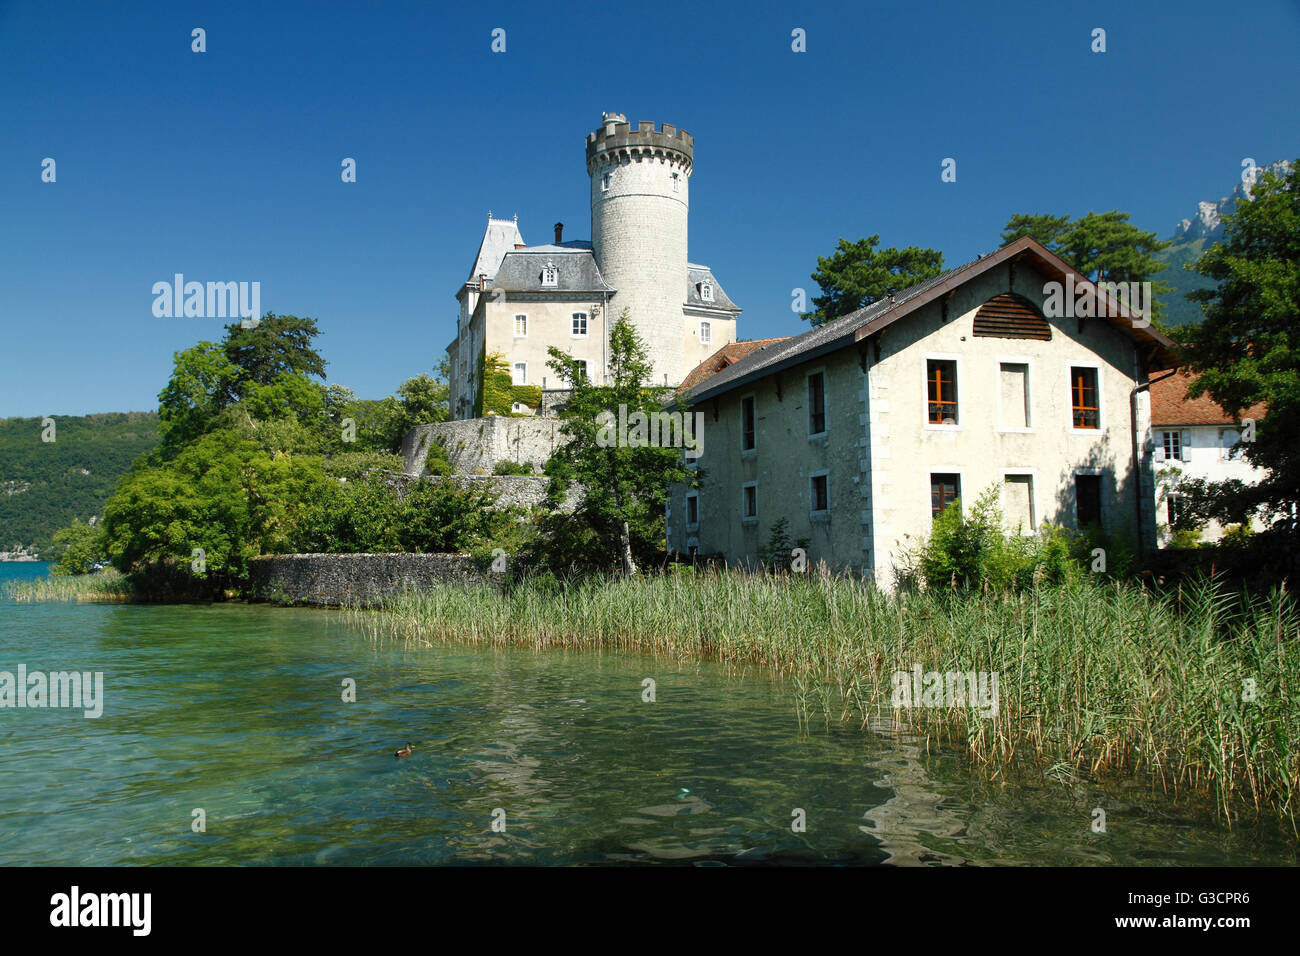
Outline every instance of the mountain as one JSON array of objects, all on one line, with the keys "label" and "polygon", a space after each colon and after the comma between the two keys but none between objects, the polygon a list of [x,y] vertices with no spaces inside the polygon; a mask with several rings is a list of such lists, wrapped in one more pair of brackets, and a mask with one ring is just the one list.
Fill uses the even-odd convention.
[{"label": "mountain", "polygon": [[52,551],[52,533],[78,519],[85,522],[103,515],[103,507],[118,481],[137,457],[152,450],[159,442],[157,412],[130,412],[54,417],[53,442],[42,441],[43,433],[47,433],[41,418],[0,418],[0,552],[27,550],[47,557]]},{"label": "mountain", "polygon": [[[1163,321],[1172,326],[1200,323],[1204,317],[1199,304],[1188,301],[1185,297],[1191,290],[1212,288],[1215,282],[1183,267],[1195,262],[1203,252],[1223,236],[1223,219],[1234,212],[1238,201],[1251,197],[1252,183],[1239,183],[1230,194],[1216,201],[1200,201],[1194,217],[1182,219],[1176,226],[1169,246],[1155,255],[1156,260],[1167,263],[1168,268],[1158,274],[1158,278],[1168,283],[1173,289],[1161,299],[1166,311]],[[1280,160],[1259,169],[1258,176],[1268,171],[1281,175],[1291,166],[1286,160]]]}]

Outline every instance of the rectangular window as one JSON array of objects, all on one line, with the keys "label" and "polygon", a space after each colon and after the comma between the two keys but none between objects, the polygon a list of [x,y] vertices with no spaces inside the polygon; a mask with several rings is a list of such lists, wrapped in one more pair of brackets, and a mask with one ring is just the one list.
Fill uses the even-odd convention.
[{"label": "rectangular window", "polygon": [[1101,491],[1102,479],[1100,475],[1080,475],[1075,475],[1076,516],[1077,527],[1081,529],[1089,525],[1102,525]]},{"label": "rectangular window", "polygon": [[513,367],[512,384],[518,386],[527,384],[527,367],[526,363],[516,363]]},{"label": "rectangular window", "polygon": [[1236,429],[1229,428],[1219,430],[1220,456],[1222,460],[1240,460],[1242,448],[1233,448],[1240,440],[1240,432]]},{"label": "rectangular window", "polygon": [[588,333],[588,315],[584,312],[576,312],[572,314],[572,335],[575,337],[585,337]]},{"label": "rectangular window", "polygon": [[558,269],[552,264],[548,264],[544,269],[542,275],[542,284],[545,286],[553,286],[557,285],[558,275]]},{"label": "rectangular window", "polygon": [[527,315],[523,314],[519,314],[514,316],[514,337],[527,337]]},{"label": "rectangular window", "polygon": [[1179,495],[1173,494],[1169,494],[1166,499],[1168,524],[1171,528],[1174,527],[1181,513],[1182,503]]},{"label": "rectangular window", "polygon": [[753,396],[743,398],[741,402],[742,420],[742,451],[754,450],[756,446],[756,433],[755,400]]},{"label": "rectangular window", "polygon": [[828,474],[810,476],[810,510],[814,512],[827,512],[829,507],[828,496]]},{"label": "rectangular window", "polygon": [[574,364],[576,368],[576,372],[580,380],[587,381],[588,371],[588,364],[586,360],[575,360]]},{"label": "rectangular window", "polygon": [[749,519],[757,518],[757,488],[755,482],[742,486],[742,518]]},{"label": "rectangular window", "polygon": [[1027,363],[1000,363],[1000,395],[1002,422],[1001,427],[1005,429],[1028,429],[1031,425],[1029,391],[1029,375]]},{"label": "rectangular window", "polygon": [[958,423],[956,364],[955,360],[927,360],[928,420],[929,424],[954,425]]},{"label": "rectangular window", "polygon": [[810,436],[823,434],[826,430],[825,397],[825,384],[824,373],[818,372],[808,377],[809,427]]},{"label": "rectangular window", "polygon": [[1181,432],[1173,431],[1163,431],[1162,436],[1161,460],[1183,460],[1183,449]]},{"label": "rectangular window", "polygon": [[699,336],[700,343],[706,345],[711,344],[711,324],[706,321],[700,321]]},{"label": "rectangular window", "polygon": [[1099,414],[1098,376],[1096,368],[1072,367],[1070,372],[1071,380],[1071,395],[1073,422],[1074,428],[1096,429],[1100,427]]},{"label": "rectangular window", "polygon": [[1036,527],[1033,506],[1033,489],[1032,476],[1027,474],[1004,475],[1002,502],[1006,530],[1032,534]]},{"label": "rectangular window", "polygon": [[932,517],[937,516],[954,501],[958,499],[960,492],[960,478],[958,474],[945,473],[941,474],[932,474],[930,481]]},{"label": "rectangular window", "polygon": [[611,180],[611,175],[607,173],[602,176],[602,191],[606,191],[610,188]]},{"label": "rectangular window", "polygon": [[694,528],[698,526],[699,520],[699,516],[698,493],[688,493],[686,500],[686,521],[689,528]]}]

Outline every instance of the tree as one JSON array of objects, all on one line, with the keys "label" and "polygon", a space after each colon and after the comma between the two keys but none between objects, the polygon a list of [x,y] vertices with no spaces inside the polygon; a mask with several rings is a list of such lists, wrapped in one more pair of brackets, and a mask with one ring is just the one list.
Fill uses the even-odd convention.
[{"label": "tree", "polygon": [[1232,417],[1260,402],[1267,406],[1267,416],[1255,424],[1255,441],[1243,443],[1245,458],[1268,472],[1262,481],[1247,491],[1255,508],[1292,526],[1300,501],[1300,448],[1294,438],[1300,428],[1300,181],[1297,177],[1298,160],[1281,177],[1269,171],[1256,182],[1251,198],[1239,201],[1233,214],[1224,218],[1224,236],[1201,255],[1195,271],[1217,282],[1217,288],[1195,291],[1188,296],[1203,306],[1205,322],[1183,328],[1176,332],[1195,377],[1189,384],[1189,398],[1207,393]]},{"label": "tree", "polygon": [[803,316],[815,327],[850,313],[940,274],[943,270],[943,253],[933,249],[916,247],[879,249],[879,234],[852,242],[841,238],[832,257],[818,257],[818,267],[811,277],[821,287],[822,295],[813,299],[816,310]]},{"label": "tree", "polygon": [[[249,328],[238,322],[225,327],[227,332],[222,348],[230,362],[241,370],[239,393],[247,383],[271,385],[285,372],[311,377],[324,378],[326,362],[312,346],[312,341],[319,332],[314,319],[289,315],[281,316],[269,311],[255,327]],[[233,391],[227,398],[232,402],[240,395]]]},{"label": "tree", "polygon": [[165,451],[172,451],[195,440],[211,428],[218,414],[230,404],[239,379],[239,369],[228,359],[222,346],[202,340],[191,348],[175,353],[172,377],[159,395],[159,428]]},{"label": "tree", "polygon": [[1004,245],[1028,235],[1061,257],[1080,274],[1092,281],[1129,282],[1152,282],[1152,307],[1150,319],[1158,320],[1164,313],[1158,297],[1169,292],[1170,285],[1152,278],[1167,265],[1156,260],[1154,254],[1169,245],[1152,233],[1143,232],[1129,222],[1129,214],[1114,210],[1100,214],[1091,212],[1077,219],[1047,214],[1017,214],[1008,220],[1001,236]]},{"label": "tree", "polygon": [[545,529],[554,545],[561,534],[590,539],[600,550],[605,568],[619,568],[625,575],[637,574],[637,551],[645,561],[662,540],[664,507],[671,483],[690,483],[697,476],[685,466],[681,449],[646,443],[630,427],[625,440],[609,423],[611,419],[632,422],[635,415],[659,415],[672,390],[648,385],[654,373],[644,345],[625,310],[610,331],[609,353],[610,385],[593,386],[572,357],[551,346],[549,367],[572,386],[569,400],[560,412],[563,433],[570,440],[547,461],[547,474],[552,478],[551,503],[555,509],[573,483],[581,486],[584,496],[571,518],[558,517]]},{"label": "tree", "polygon": [[75,521],[72,525],[54,533],[52,540],[63,548],[50,572],[57,576],[81,575],[90,573],[96,565],[108,559],[102,527]]}]

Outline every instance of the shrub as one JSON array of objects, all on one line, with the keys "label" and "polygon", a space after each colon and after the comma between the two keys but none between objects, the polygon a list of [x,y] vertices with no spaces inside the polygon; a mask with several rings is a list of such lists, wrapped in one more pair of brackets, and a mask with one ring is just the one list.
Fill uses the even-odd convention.
[{"label": "shrub", "polygon": [[499,461],[494,465],[492,475],[505,476],[519,475],[530,476],[535,474],[534,468],[530,462]]}]

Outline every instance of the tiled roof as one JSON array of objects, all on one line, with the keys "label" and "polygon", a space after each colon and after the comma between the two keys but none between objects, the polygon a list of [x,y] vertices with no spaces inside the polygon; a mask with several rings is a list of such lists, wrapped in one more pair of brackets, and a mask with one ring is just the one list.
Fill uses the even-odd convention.
[{"label": "tiled roof", "polygon": [[687,375],[678,389],[678,393],[690,389],[755,351],[768,348],[777,343],[788,341],[788,337],[780,337],[760,340],[749,340],[734,342],[724,346],[700,364]]},{"label": "tiled roof", "polygon": [[1237,417],[1230,416],[1206,393],[1195,399],[1187,399],[1187,387],[1194,376],[1180,371],[1174,374],[1153,381],[1150,387],[1151,399],[1151,419],[1153,427],[1180,425],[1234,425],[1246,418],[1258,420],[1266,414],[1266,405],[1258,404],[1244,411]]}]

